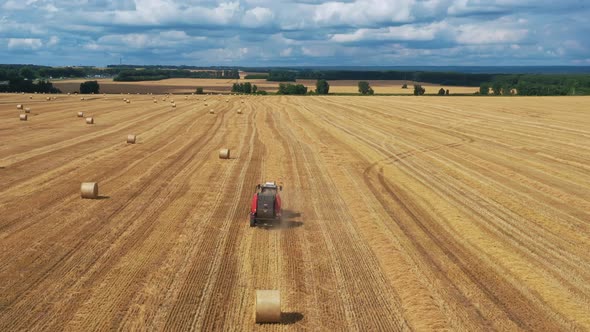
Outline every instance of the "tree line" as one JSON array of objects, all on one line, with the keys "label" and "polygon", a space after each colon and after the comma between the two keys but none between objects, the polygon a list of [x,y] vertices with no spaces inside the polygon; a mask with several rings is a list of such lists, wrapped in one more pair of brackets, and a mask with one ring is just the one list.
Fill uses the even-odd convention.
[{"label": "tree line", "polygon": [[506,75],[498,76],[489,82],[485,82],[481,84],[478,94],[483,95],[509,95],[532,96],[573,95],[590,95],[590,75],[586,74],[564,74],[560,75],[552,74],[518,74],[516,75]]},{"label": "tree line", "polygon": [[91,67],[53,67],[30,65],[0,65],[0,81],[2,81],[19,78],[31,80],[35,79],[66,78],[76,78],[94,76],[98,75],[111,77],[114,76],[121,71],[117,69],[110,69]]},{"label": "tree line", "polygon": [[294,72],[296,79],[314,79],[337,80],[400,80],[432,83],[437,84],[455,86],[479,86],[481,83],[490,81],[494,78],[495,74],[473,74],[449,72],[435,72],[413,71],[374,71],[340,70],[305,70]]},{"label": "tree line", "polygon": [[238,79],[240,78],[238,70],[227,70],[205,71],[179,70],[173,69],[127,69],[121,71],[114,79],[114,81],[151,81],[172,78],[193,78],[214,79],[218,78],[231,79]]}]

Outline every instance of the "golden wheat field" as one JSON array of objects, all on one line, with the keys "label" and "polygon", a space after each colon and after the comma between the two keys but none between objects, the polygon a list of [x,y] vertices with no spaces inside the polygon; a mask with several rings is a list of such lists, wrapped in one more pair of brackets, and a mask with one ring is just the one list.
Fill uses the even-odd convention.
[{"label": "golden wheat field", "polygon": [[[590,97],[360,97],[350,96],[302,97],[174,96],[163,102],[163,96],[128,95],[59,96],[51,102],[41,95],[0,94],[0,331],[79,331],[102,330],[288,331],[513,330],[550,331],[590,329]],[[283,184],[284,227],[250,228],[248,222],[249,203],[257,184],[271,179]],[[283,315],[281,324],[254,324],[254,294],[256,289],[280,289]],[[100,200],[80,199],[80,182],[99,182]],[[27,121],[20,121],[17,103],[31,109]],[[218,159],[220,148],[231,148],[231,160]],[[76,115],[79,111],[94,118],[92,126]],[[137,134],[137,144],[126,144],[127,134]]]},{"label": "golden wheat field", "polygon": [[[257,85],[258,89],[273,93],[277,91],[279,86],[279,82],[269,82],[263,79],[206,79],[174,78],[156,81],[126,82],[116,82],[111,79],[97,79],[100,85],[100,92],[115,94],[123,92],[138,93],[194,93],[197,87],[203,87],[206,93],[231,93],[232,83],[243,83],[248,82]],[[413,94],[412,82],[385,80],[368,80],[376,94]],[[472,94],[480,90],[476,87],[445,86],[427,83],[421,83],[426,90],[426,94],[437,94],[440,88],[447,89],[453,94]],[[348,80],[329,81],[331,93],[358,93],[358,81]],[[67,80],[57,80],[53,82],[54,86],[65,92],[72,92],[79,91],[80,84],[88,79],[69,79]],[[316,90],[316,80],[297,80],[296,84],[303,84],[310,90]],[[408,89],[401,89],[404,83],[408,83]]]}]

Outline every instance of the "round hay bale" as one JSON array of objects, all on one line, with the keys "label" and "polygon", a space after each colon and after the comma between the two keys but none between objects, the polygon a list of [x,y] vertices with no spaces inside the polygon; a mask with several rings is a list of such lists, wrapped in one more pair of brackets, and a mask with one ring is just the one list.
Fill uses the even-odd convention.
[{"label": "round hay bale", "polygon": [[80,111],[77,113],[77,117],[84,117],[84,113]]},{"label": "round hay bale", "polygon": [[25,113],[30,113],[31,111],[31,109],[27,107],[27,108],[24,109]]},{"label": "round hay bale", "polygon": [[176,108],[176,104],[174,103],[170,106],[172,106],[172,108]]},{"label": "round hay bale", "polygon": [[27,114],[20,114],[19,119],[20,117],[20,121],[27,121],[28,117]]},{"label": "round hay bale", "polygon": [[94,120],[93,117],[87,117],[86,119],[86,123],[89,124],[94,124]]},{"label": "round hay bale", "polygon": [[256,323],[279,323],[281,320],[281,307],[280,292],[277,290],[256,290],[256,300],[255,304],[256,316]]},{"label": "round hay bale", "polygon": [[23,109],[23,105],[22,104],[18,104],[17,106],[17,110],[22,110]]},{"label": "round hay bale", "polygon": [[94,199],[98,198],[98,184],[95,182],[83,182],[81,185],[81,197],[85,199]]},{"label": "round hay bale", "polygon": [[130,100],[126,100],[126,103],[129,104],[130,102]]},{"label": "round hay bale", "polygon": [[215,114],[215,112],[212,108],[209,112],[209,114]]},{"label": "round hay bale", "polygon": [[69,96],[72,94],[69,92],[66,94]]},{"label": "round hay bale", "polygon": [[228,149],[220,149],[219,154],[219,158],[222,159],[229,159],[230,157],[230,150]]},{"label": "round hay bale", "polygon": [[157,103],[157,99],[156,101],[154,98],[153,103]]},{"label": "round hay bale", "polygon": [[32,94],[30,97],[29,95],[29,99],[33,99],[33,98]]},{"label": "round hay bale", "polygon": [[133,134],[129,134],[127,137],[127,143],[131,144],[135,144],[136,142],[136,140],[137,136]]},{"label": "round hay bale", "polygon": [[242,114],[242,110],[240,109],[238,109],[237,112],[238,114]]}]

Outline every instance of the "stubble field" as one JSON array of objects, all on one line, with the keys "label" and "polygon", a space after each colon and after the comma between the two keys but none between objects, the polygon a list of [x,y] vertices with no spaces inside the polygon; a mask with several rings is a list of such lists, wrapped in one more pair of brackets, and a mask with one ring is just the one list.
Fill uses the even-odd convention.
[{"label": "stubble field", "polygon": [[[175,110],[158,95],[156,105],[150,96],[88,96],[88,100],[62,95],[49,103],[41,96],[2,94],[0,100],[0,331],[125,329],[130,330],[342,330],[379,331],[448,329],[472,331],[491,329],[545,331],[590,329],[590,113],[588,97],[505,98],[433,97],[299,97],[175,96]],[[273,179],[283,184],[284,226],[279,228],[249,228],[248,207],[257,183]],[[254,325],[254,293],[256,289],[280,289],[284,313],[282,325]],[[81,200],[80,182],[98,181],[101,200]],[[19,121],[17,103],[32,108],[27,121]],[[217,155],[219,148],[231,148],[232,160],[220,160]],[[78,110],[95,117],[94,126],[75,116]],[[138,144],[124,143],[129,133],[138,134]]]}]

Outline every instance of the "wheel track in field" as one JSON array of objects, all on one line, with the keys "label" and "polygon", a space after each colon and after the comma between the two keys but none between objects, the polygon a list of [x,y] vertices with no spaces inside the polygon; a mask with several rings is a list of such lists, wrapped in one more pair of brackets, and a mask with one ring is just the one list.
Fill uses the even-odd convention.
[{"label": "wheel track in field", "polygon": [[[87,135],[93,136],[87,140],[80,141],[67,146],[67,148],[59,148],[24,160],[12,166],[17,167],[25,161],[27,166],[36,161],[45,163],[45,159],[60,153],[70,152],[73,147],[77,149],[75,160],[91,160],[122,144],[113,144],[113,140],[107,139],[114,136],[121,138],[116,143],[122,143],[125,136],[123,130],[128,127],[133,126],[141,128],[143,124],[147,125],[147,121],[152,121],[161,116],[167,115],[167,113],[160,113],[151,117],[149,116],[145,119],[141,120],[138,125],[124,123],[120,125],[125,128],[107,132],[97,131]],[[58,167],[55,169],[48,171],[46,166],[35,172],[21,173],[20,177],[11,182],[3,183],[8,189],[1,193],[6,196],[10,193],[7,190],[22,192],[24,186],[30,186],[35,184],[35,176],[40,174],[43,170],[51,174],[66,168],[69,173],[71,170],[71,160],[63,158],[62,162],[70,161],[69,163]],[[170,124],[178,121],[176,116],[156,125]],[[147,132],[154,129],[153,125]],[[141,133],[146,135],[146,130]],[[70,141],[75,141],[78,139],[71,139]],[[67,169],[68,165],[70,169]]]},{"label": "wheel track in field", "polygon": [[[224,123],[225,113],[219,113],[220,117],[216,116],[215,127],[211,128],[213,132],[210,137],[204,137],[199,144],[195,145],[190,148],[191,153],[185,153],[186,157],[185,167],[180,172],[172,173],[173,179],[179,179],[175,182],[183,182],[184,178],[199,171],[202,166],[208,163],[211,153],[204,153],[203,159],[197,159],[200,161],[191,165],[190,164],[193,158],[204,146],[210,144],[212,137],[220,136],[219,130]],[[94,326],[97,328],[106,328],[105,324],[108,320],[111,324],[110,328],[122,325],[127,314],[122,313],[110,318],[92,316],[86,319],[84,314],[77,314],[82,317],[73,323],[75,326],[79,325],[84,326]],[[130,290],[126,289],[122,292],[128,293],[127,301],[119,296],[115,299],[103,299],[99,304],[100,307],[107,306],[117,306],[121,308],[125,308],[131,305],[132,294],[140,291],[135,289]],[[171,212],[177,217],[168,216],[167,218],[183,220],[191,211],[182,211],[182,215],[177,215],[178,211]],[[140,269],[147,271],[133,278],[137,279],[147,278],[149,266],[140,265]],[[98,296],[102,298],[109,298],[117,295],[120,292],[106,291]],[[148,244],[151,248],[151,254],[156,256],[156,254],[157,238],[154,243]],[[178,195],[182,195],[185,190],[176,191],[176,195],[172,196],[170,202],[174,201]],[[158,213],[163,213],[167,212],[167,207],[172,204],[160,204],[165,210]],[[155,265],[158,266],[163,263],[156,260]],[[178,187],[187,188],[184,183]],[[147,259],[142,261],[142,265],[146,263]],[[160,228],[165,227],[169,226],[162,224]],[[121,282],[131,282],[125,279]],[[192,123],[197,126],[197,121]],[[190,141],[186,146],[191,146]],[[92,303],[92,307],[98,304]],[[137,237],[134,239],[141,239],[141,237]],[[116,278],[119,276],[115,275],[112,277]],[[112,312],[112,310],[108,310],[105,312]],[[96,301],[93,297],[92,302]],[[187,130],[188,133],[193,130]],[[171,181],[162,181],[166,183]]]},{"label": "wheel track in field", "polygon": [[[455,298],[462,298],[461,291],[455,286],[453,281],[446,277],[445,270],[440,267],[433,259],[427,250],[424,249],[421,245],[420,236],[409,234],[406,230],[405,233],[406,236],[411,239],[411,243],[415,246],[419,246],[417,252],[421,254],[421,257],[427,261],[430,268],[436,267],[433,273],[447,281],[444,289],[449,289],[455,292],[452,296]],[[380,144],[373,143],[365,138],[355,134],[343,127],[334,123],[331,120],[324,118],[324,121],[337,128],[344,131],[348,134],[353,136],[384,154],[390,156],[387,158],[395,159],[396,157],[385,150],[384,151]],[[400,219],[388,209],[388,204],[381,200],[381,204],[390,215],[391,219],[395,221],[403,229],[404,224],[400,223]],[[478,324],[485,325],[479,312],[473,312],[469,314]],[[369,186],[375,197],[378,197],[378,188],[373,186]],[[463,297],[463,302],[468,302],[467,298]]]},{"label": "wheel track in field", "polygon": [[[314,310],[306,310],[302,312],[302,308],[318,308],[321,304],[317,292],[313,284],[314,280],[322,280],[311,264],[312,256],[310,248],[310,243],[301,227],[305,227],[305,221],[302,226],[289,229],[289,224],[285,230],[281,230],[285,235],[280,237],[281,245],[281,255],[283,263],[281,269],[282,273],[281,286],[282,294],[287,294],[282,298],[284,311],[303,315],[303,321],[298,324],[304,327],[309,326],[309,322],[316,322],[313,328],[318,329],[321,315]],[[287,143],[287,139],[281,135],[284,125],[283,114],[275,112],[267,117],[266,122],[272,137],[271,142],[279,142],[283,153],[289,157],[284,158],[284,163],[279,162],[280,169],[279,174],[283,174],[287,195],[282,195],[287,223],[294,222],[289,214],[292,213],[301,215],[299,207],[304,199],[302,194],[303,186],[300,173],[296,166],[297,155],[293,146]]]},{"label": "wheel track in field", "polygon": [[[176,154],[177,155],[176,159],[171,160],[170,165],[176,165],[184,157],[185,161],[182,165],[183,168],[191,159],[187,155],[186,151],[198,151],[201,145],[206,144],[205,135],[199,138],[201,144],[196,146],[191,144],[190,142],[182,147]],[[109,220],[122,211],[134,201],[143,190],[153,182],[148,179],[147,178],[140,187],[131,195],[130,199],[124,202],[124,203],[104,217],[104,219]],[[100,223],[103,218],[95,218],[95,223],[90,222],[87,227],[80,232],[80,234],[87,234],[86,237],[90,236],[95,233],[88,228],[96,228],[96,224]],[[62,263],[67,257],[72,255],[77,251],[78,251],[85,241],[83,239],[78,242],[78,245],[74,247],[65,254],[56,264]],[[47,273],[43,275],[29,287],[33,287],[38,282],[42,281],[52,269],[47,271]],[[161,174],[153,173],[151,179],[161,176]],[[127,229],[123,229],[120,234],[122,234]],[[154,191],[153,195],[157,195],[158,193]],[[211,129],[215,132],[215,127]],[[220,121],[217,125],[221,125]],[[171,176],[175,175],[173,172]]]},{"label": "wheel track in field", "polygon": [[[193,253],[197,256],[191,260],[189,270],[179,291],[177,299],[166,318],[164,330],[195,329],[195,325],[201,324],[208,310],[213,310],[214,305],[210,303],[212,297],[216,295],[212,293],[216,282],[208,279],[218,277],[210,275],[221,268],[230,268],[226,265],[222,267],[219,257],[214,258],[214,262],[210,262],[210,253],[217,253],[217,257],[222,255],[217,252],[227,241],[229,230],[232,226],[241,227],[245,225],[231,225],[231,223],[236,224],[235,217],[221,222],[221,227],[217,228],[215,213],[225,215],[227,211],[221,200],[224,192],[228,192],[228,181],[236,183],[243,181],[245,167],[238,173],[232,173],[238,161],[234,159],[223,171],[221,178],[216,179],[216,186],[220,188],[213,205],[210,209],[212,213],[202,222],[206,227],[198,245],[201,251]],[[243,137],[250,137],[251,141],[254,137],[254,127],[249,127],[249,133],[245,133]],[[244,145],[245,140],[241,139],[240,156],[246,150]],[[230,236],[234,236],[238,233],[234,231]],[[232,212],[235,216],[235,207]],[[236,278],[234,274],[230,279]],[[237,181],[241,175],[241,180]]]},{"label": "wheel track in field", "polygon": [[[131,288],[135,281],[146,279],[149,272],[150,265],[147,265],[150,257],[158,254],[158,241],[162,240],[173,235],[166,234],[158,238],[147,244],[149,250],[136,249],[139,252],[143,252],[145,257],[134,270],[138,275],[132,275],[130,279],[126,276],[113,275],[114,281],[108,283],[114,286],[110,288],[119,288],[121,283],[127,286],[118,291],[111,289],[107,289],[92,298],[92,307],[96,306],[96,301],[100,307],[110,307],[111,309],[104,312],[122,312],[115,309],[130,307],[132,296],[138,290]],[[180,182],[178,188],[186,188],[186,184],[182,180],[187,177],[196,172],[207,162],[209,152],[197,163],[190,165],[192,158],[187,158],[186,167],[181,168],[179,172],[172,172],[173,176],[172,180],[164,182]],[[80,326],[90,326],[95,323],[94,328],[102,329],[107,328],[106,322],[110,323],[109,329],[115,328],[123,323],[125,314],[120,314],[114,317],[98,317],[92,316],[81,323]],[[167,206],[171,206],[178,197],[183,195],[185,190],[175,190],[174,194],[169,195],[170,199],[167,201],[165,196],[161,205],[165,208],[158,210],[159,214],[167,212]],[[164,219],[181,220],[187,218],[190,211],[180,211],[176,210],[167,214]],[[133,239],[132,245],[144,237],[136,235]],[[161,232],[170,226],[160,223]],[[126,253],[131,251],[131,249],[123,249],[119,250]],[[154,265],[159,266],[162,261],[156,260]],[[194,149],[199,150],[202,148],[196,145]],[[155,219],[161,219],[158,215]],[[121,296],[122,293],[129,296]],[[223,120],[218,123],[223,124]],[[219,134],[214,129],[215,134]],[[206,143],[211,142],[208,139]],[[161,191],[158,195],[162,195]],[[145,218],[149,220],[153,218]]]},{"label": "wheel track in field", "polygon": [[[314,200],[312,205],[316,213],[320,218],[320,229],[327,243],[332,262],[339,265],[334,266],[337,278],[346,285],[344,297],[348,326],[353,326],[357,329],[399,330],[407,326],[393,303],[395,295],[388,298],[385,294],[391,296],[394,292],[378,273],[379,266],[370,249],[359,240],[357,231],[344,214],[347,209],[338,193],[333,193],[331,200],[321,193],[321,188],[335,188],[334,184],[309,148],[301,145],[301,138],[294,139],[301,150],[303,168],[306,174],[305,178],[309,179],[313,197],[321,197],[318,201]],[[307,131],[314,126],[310,123],[303,125],[296,122],[295,126],[306,136],[308,141],[314,141]],[[378,319],[368,312],[379,312],[389,320]],[[326,225],[327,222],[340,222],[342,226]]]},{"label": "wheel track in field", "polygon": [[[140,125],[157,119],[169,114],[169,112],[163,109],[154,113],[150,112],[145,115],[126,120],[122,119],[122,123],[112,125],[110,128],[101,130],[103,125],[99,122],[101,118],[95,116],[96,124],[90,126],[85,124],[82,119],[75,117],[76,113],[72,112],[72,116],[68,118],[73,124],[77,123],[81,126],[86,127],[90,131],[80,137],[75,137],[61,142],[20,153],[11,155],[9,160],[4,159],[0,159],[3,165],[9,166],[33,157],[33,160],[42,159],[52,153],[56,153],[61,150],[66,150],[74,146],[88,143],[98,143],[106,138],[133,126],[139,123]],[[118,120],[117,118],[112,120],[106,120],[110,123]],[[52,119],[53,123],[57,122],[61,119]]]},{"label": "wheel track in field", "polygon": [[[511,228],[517,227],[517,231],[520,232],[520,236],[524,238],[530,238],[530,243],[528,247],[532,246],[537,247],[542,253],[541,255],[537,255],[536,259],[538,260],[545,261],[545,255],[553,256],[553,251],[560,249],[556,248],[551,249],[553,246],[550,242],[545,241],[542,245],[538,245],[533,239],[533,237],[525,233],[520,229],[518,229],[518,225],[526,222],[521,217],[512,215],[509,219],[505,218],[503,219],[508,220],[516,218],[517,222],[510,225]],[[452,187],[456,189],[454,195],[447,195],[454,198],[457,197],[461,197],[465,196],[465,191],[454,187]],[[446,160],[441,164],[450,163],[454,163],[450,159],[442,157],[439,158],[435,156],[440,156],[440,154],[432,155],[435,161],[442,158]],[[512,238],[517,241],[517,239],[509,233],[505,232],[501,229],[498,229],[503,233],[503,237]],[[470,204],[460,203],[468,209],[473,210],[469,207],[478,204],[472,200]],[[554,265],[560,262],[560,260],[555,260],[545,265],[550,269]],[[574,269],[581,262],[572,262],[571,268]],[[436,185],[438,183],[442,183],[443,179],[439,179],[439,181],[435,181],[432,185]],[[499,213],[502,209],[502,207],[496,205],[496,209]],[[459,169],[464,168],[459,165],[455,164],[455,168]],[[496,203],[488,200],[488,204],[493,205]],[[464,156],[459,156],[460,159],[466,160]],[[454,150],[449,150],[449,154],[453,154]],[[424,176],[416,178],[418,179],[427,178]],[[521,246],[516,246],[514,247],[520,250]],[[398,141],[397,144],[403,144],[402,142]],[[488,167],[493,167],[493,165],[489,164]],[[561,255],[560,259],[563,260],[563,256]],[[511,213],[510,211],[506,211],[506,213]],[[386,150],[390,150],[393,148],[389,148]],[[514,194],[518,194],[518,192],[514,192]],[[481,199],[487,200],[485,197]],[[548,248],[552,250],[547,250],[547,248]],[[422,174],[425,175],[424,171]],[[509,190],[509,188],[505,188]],[[534,237],[538,237],[539,235]]]},{"label": "wheel track in field", "polygon": [[[81,168],[77,164],[88,159],[92,160],[96,163],[100,163],[102,158],[106,158],[108,153],[114,147],[106,147],[106,148],[84,157],[76,159],[73,164],[67,164],[48,174],[49,180],[43,183],[36,183],[37,177],[27,181],[33,185],[32,190],[37,190],[50,188],[50,191],[46,193],[41,192],[41,195],[52,195],[51,199],[46,200],[42,200],[37,209],[26,214],[18,214],[12,219],[6,218],[0,226],[0,231],[4,231],[8,227],[12,225],[19,220],[25,220],[29,221],[33,215],[37,215],[40,210],[48,209],[62,198],[52,194],[55,192],[61,192],[63,196],[69,196],[68,193],[64,193],[60,188],[60,182],[64,183],[59,176],[64,173],[70,173]],[[153,151],[149,152],[146,157],[144,150],[135,149],[130,157],[134,158],[138,157],[135,161],[117,171],[116,176],[111,176],[111,180],[123,175],[131,169],[140,164],[143,160],[156,155],[168,148],[177,144],[177,140],[183,139],[178,137]],[[98,167],[93,172],[93,178],[103,178],[112,171],[116,167]],[[16,188],[10,188],[10,190],[3,193],[7,195]],[[171,125],[172,121],[165,121],[166,126]],[[78,198],[70,197],[68,202],[75,200]],[[120,146],[124,143],[119,143],[115,147]],[[51,211],[49,211],[44,214],[49,215]],[[20,227],[27,226],[20,223]],[[92,161],[87,163],[92,166]],[[139,157],[143,153],[143,158]],[[153,127],[152,130],[157,127]]]},{"label": "wheel track in field", "polygon": [[[367,144],[372,145],[375,149],[379,150],[385,155],[389,155],[388,159],[389,158],[394,159],[400,161],[397,158],[389,153],[388,150],[384,149],[380,146],[373,144],[370,142],[359,136],[352,133],[353,132],[348,131],[349,134],[353,135],[359,139],[360,140],[365,140]],[[329,123],[332,125],[338,127],[338,125],[337,125],[332,122]],[[423,173],[421,178],[424,178],[425,174],[424,175]],[[341,130],[345,130],[344,128],[340,127]],[[522,312],[523,316],[526,313]],[[454,194],[450,196],[454,197]],[[483,286],[486,283],[482,283]],[[326,119],[325,119],[323,120],[330,121]],[[429,185],[433,185],[432,183]]]},{"label": "wheel track in field", "polygon": [[[437,155],[432,155],[435,160],[443,158],[445,162],[441,162],[442,164],[449,163],[455,163],[449,159],[444,157],[440,154],[435,154]],[[465,158],[468,155],[455,155],[453,150],[449,150],[448,153],[454,155],[458,158],[469,162],[473,162]],[[395,160],[399,163],[399,156],[394,158],[388,158],[391,160]],[[494,165],[488,162],[487,167],[490,168],[494,168]],[[458,195],[455,195],[451,197],[463,197],[457,192]],[[527,237],[527,234],[521,232],[521,236]],[[464,168],[457,164],[454,165],[460,169]],[[517,195],[520,193],[514,190],[513,194]],[[551,243],[545,243],[545,245],[551,247]],[[405,144],[400,141],[397,141],[397,144]],[[386,150],[391,150],[391,147],[386,147]],[[524,178],[519,180],[522,181],[528,181]],[[472,165],[477,166],[477,162]],[[515,174],[511,177],[518,176],[518,175]],[[482,159],[478,162],[484,162]],[[506,189],[511,190],[511,189],[506,187]],[[499,169],[498,172],[502,172]],[[548,255],[551,251],[547,253]],[[441,156],[439,157],[434,156]],[[500,185],[500,183],[497,184]],[[376,130],[378,129],[373,129]]]}]

